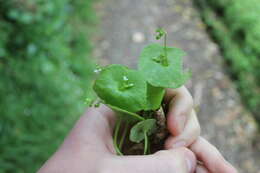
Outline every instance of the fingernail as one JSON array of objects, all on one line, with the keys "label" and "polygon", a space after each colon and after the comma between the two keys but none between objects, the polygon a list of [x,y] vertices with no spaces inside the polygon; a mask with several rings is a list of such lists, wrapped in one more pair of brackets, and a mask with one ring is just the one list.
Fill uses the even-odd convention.
[{"label": "fingernail", "polygon": [[193,168],[193,164],[191,160],[187,158],[186,157],[186,161],[187,167],[189,172],[192,172]]},{"label": "fingernail", "polygon": [[185,147],[186,146],[186,142],[182,140],[180,141],[178,141],[172,144],[172,148],[176,148]]},{"label": "fingernail", "polygon": [[186,156],[185,161],[186,159],[186,165],[189,173],[192,173],[194,171],[196,163],[195,162],[196,159],[194,154],[191,152],[186,152]]}]

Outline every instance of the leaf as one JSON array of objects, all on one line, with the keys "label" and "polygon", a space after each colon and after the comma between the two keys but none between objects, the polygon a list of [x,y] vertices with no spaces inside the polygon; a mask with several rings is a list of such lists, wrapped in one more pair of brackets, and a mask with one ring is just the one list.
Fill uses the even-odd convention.
[{"label": "leaf", "polygon": [[132,70],[124,66],[120,65],[111,65],[104,68],[100,73],[97,78],[93,87],[96,93],[105,103],[130,112],[137,112],[144,109],[146,104],[146,83],[145,79],[142,74],[142,73],[136,70]]},{"label": "leaf", "polygon": [[159,108],[161,104],[165,93],[165,89],[161,87],[155,87],[153,86],[148,83],[147,84],[147,103],[145,111],[146,110],[155,110]]},{"label": "leaf", "polygon": [[156,32],[157,33],[156,38],[157,40],[162,39],[160,38],[166,35],[166,31],[161,28],[159,29],[157,29]]},{"label": "leaf", "polygon": [[148,120],[144,120],[140,122],[139,122],[133,126],[130,132],[130,140],[133,142],[140,143],[145,137],[144,133],[145,134],[146,132],[149,136],[150,135],[155,132],[156,128],[156,120],[154,119],[146,119]]},{"label": "leaf", "polygon": [[182,50],[175,48],[171,48],[167,47],[166,50],[167,50],[168,66],[163,65],[161,64],[159,59],[164,53],[164,47],[158,44],[152,44],[146,47],[145,47],[141,54],[139,61],[138,67],[139,69],[144,75],[147,81],[152,85],[157,87],[172,88],[177,88],[181,86],[189,79],[191,74],[188,72],[183,72],[182,63],[182,58],[185,54]]}]

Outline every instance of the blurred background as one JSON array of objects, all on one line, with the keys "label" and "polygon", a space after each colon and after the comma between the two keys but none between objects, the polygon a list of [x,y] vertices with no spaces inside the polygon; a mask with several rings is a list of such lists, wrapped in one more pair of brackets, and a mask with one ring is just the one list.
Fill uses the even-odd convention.
[{"label": "blurred background", "polygon": [[193,73],[192,79],[187,85],[194,98],[196,110],[202,126],[202,135],[213,143],[240,172],[249,173],[260,173],[260,146],[259,131],[257,127],[260,123],[260,22],[260,3],[256,0],[140,0],[0,0],[0,173],[34,173],[58,147],[79,116],[83,113],[85,108],[84,101],[89,93],[93,70],[96,62],[106,65],[111,63],[124,64],[135,68],[141,50],[145,45],[155,41],[153,32],[159,27],[165,28],[168,33],[168,44],[182,49],[186,51],[185,66],[191,69]]}]

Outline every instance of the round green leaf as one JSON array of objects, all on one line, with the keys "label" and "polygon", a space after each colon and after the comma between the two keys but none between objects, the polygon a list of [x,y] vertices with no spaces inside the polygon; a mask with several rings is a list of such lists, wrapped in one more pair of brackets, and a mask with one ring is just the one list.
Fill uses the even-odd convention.
[{"label": "round green leaf", "polygon": [[133,142],[140,143],[145,137],[145,133],[147,133],[147,135],[150,135],[155,132],[156,128],[156,120],[154,119],[146,119],[148,120],[144,120],[140,122],[139,122],[133,126],[130,132],[130,140]]},{"label": "round green leaf", "polygon": [[131,112],[137,112],[144,109],[146,104],[146,82],[141,72],[136,70],[132,70],[124,66],[120,65],[110,65],[102,70],[99,75],[95,82],[94,89],[96,93],[105,103],[119,108]]},{"label": "round green leaf", "polygon": [[182,62],[182,58],[185,54],[182,50],[175,48],[171,48],[167,47],[166,50],[167,50],[168,66],[166,66],[160,63],[160,62],[157,58],[164,54],[164,47],[158,44],[152,44],[146,47],[145,47],[141,54],[138,66],[140,70],[144,75],[147,81],[152,85],[157,87],[172,88],[177,88],[183,85],[190,77],[190,73],[188,72],[183,72]]}]

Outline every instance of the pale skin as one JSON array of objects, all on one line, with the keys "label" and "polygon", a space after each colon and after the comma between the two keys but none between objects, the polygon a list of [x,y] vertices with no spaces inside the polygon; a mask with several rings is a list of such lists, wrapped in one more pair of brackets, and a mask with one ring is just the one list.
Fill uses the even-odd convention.
[{"label": "pale skin", "polygon": [[164,101],[168,104],[169,108],[167,118],[167,126],[171,134],[165,143],[165,150],[150,155],[142,156],[117,156],[113,147],[112,134],[115,122],[116,116],[112,110],[103,105],[98,108],[89,108],[85,114],[78,121],[59,149],[41,168],[37,173],[130,173],[237,173],[236,169],[224,159],[217,149],[206,140],[200,136],[200,128],[195,111],[193,109],[193,101],[191,95],[185,87],[173,90],[168,88]]}]

